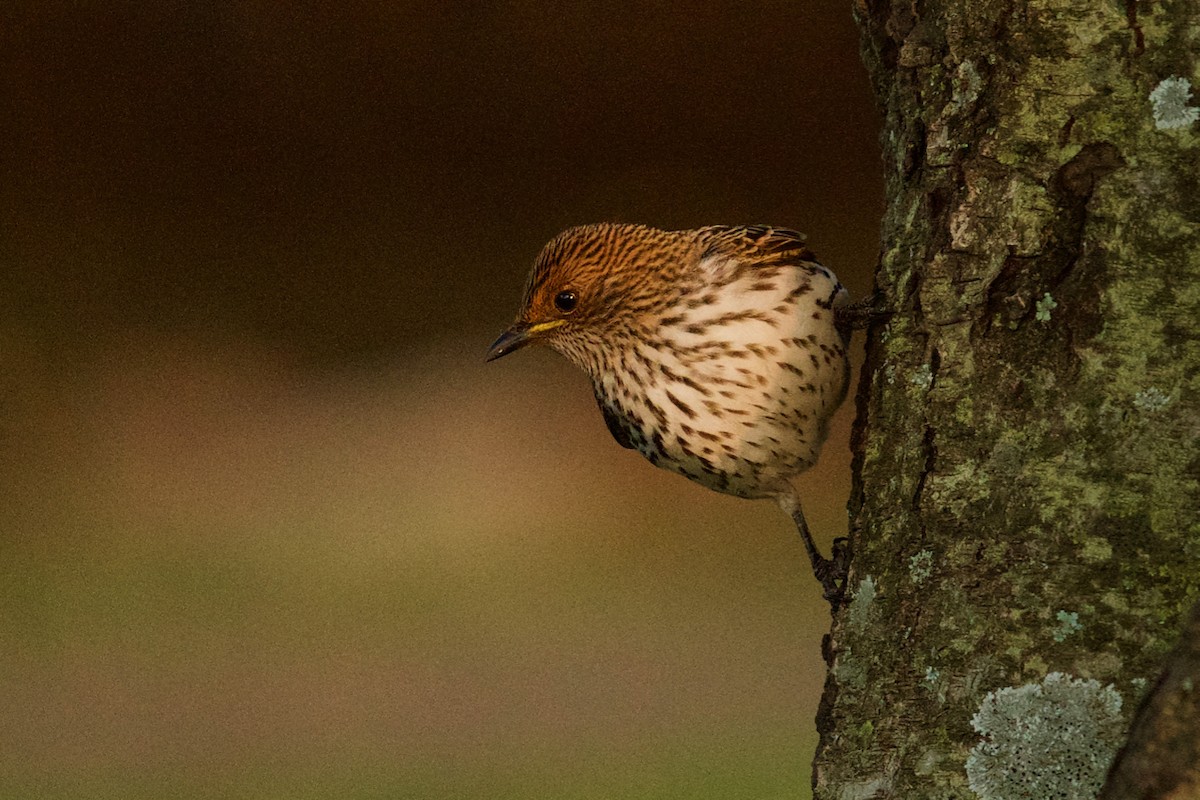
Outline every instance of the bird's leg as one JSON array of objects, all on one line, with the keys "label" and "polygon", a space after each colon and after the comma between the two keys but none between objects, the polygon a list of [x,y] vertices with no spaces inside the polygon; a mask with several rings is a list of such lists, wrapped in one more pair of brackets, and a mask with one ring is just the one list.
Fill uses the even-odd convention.
[{"label": "bird's leg", "polygon": [[877,307],[877,303],[882,299],[879,294],[875,293],[854,302],[838,306],[834,310],[835,324],[838,329],[848,341],[851,331],[868,327],[871,323],[892,316],[893,312]]},{"label": "bird's leg", "polygon": [[849,567],[850,551],[848,538],[840,537],[834,540],[831,559],[824,558],[818,550],[813,540],[799,501],[794,492],[790,490],[776,497],[778,504],[794,521],[810,560],[815,577],[821,583],[824,598],[830,602],[832,609],[836,611],[840,606],[844,591]]}]

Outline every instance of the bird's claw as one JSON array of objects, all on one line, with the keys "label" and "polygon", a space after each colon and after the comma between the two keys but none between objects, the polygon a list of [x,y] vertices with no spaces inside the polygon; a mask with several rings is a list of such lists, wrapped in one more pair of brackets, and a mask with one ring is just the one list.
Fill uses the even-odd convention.
[{"label": "bird's claw", "polygon": [[835,325],[845,338],[849,339],[849,334],[854,330],[866,328],[873,322],[891,317],[893,312],[876,305],[883,299],[880,295],[874,294],[851,303],[836,307],[834,311]]},{"label": "bird's claw", "polygon": [[831,559],[822,558],[819,564],[815,566],[814,572],[823,589],[823,596],[831,605],[833,612],[839,608],[843,599],[851,554],[850,541],[844,537],[839,537],[833,541]]}]

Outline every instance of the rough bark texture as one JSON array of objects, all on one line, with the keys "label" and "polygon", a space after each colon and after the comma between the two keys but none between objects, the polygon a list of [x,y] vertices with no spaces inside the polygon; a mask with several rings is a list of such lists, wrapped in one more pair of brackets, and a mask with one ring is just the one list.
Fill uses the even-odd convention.
[{"label": "rough bark texture", "polygon": [[1137,714],[1127,742],[1117,759],[1099,800],[1200,800],[1200,602],[1193,609],[1179,644],[1170,656],[1161,675]]},{"label": "rough bark texture", "polygon": [[[1196,80],[1200,22],[1197,0],[857,1],[865,60],[886,116],[883,140],[889,195],[877,289],[894,316],[870,329],[856,434],[856,491],[851,503],[854,555],[846,605],[835,616],[813,782],[817,798],[971,798],[966,762],[981,738],[972,721],[991,692],[1007,687],[1083,693],[1072,709],[1109,709],[1119,738],[1178,635],[1182,617],[1200,591],[1200,406],[1200,339],[1200,125],[1158,128],[1149,95],[1170,75]],[[1115,748],[1101,719],[1064,737],[1107,765]],[[987,784],[987,762],[979,761],[973,786]],[[1054,797],[1088,796],[1066,788]],[[1020,796],[985,789],[983,797]]]}]

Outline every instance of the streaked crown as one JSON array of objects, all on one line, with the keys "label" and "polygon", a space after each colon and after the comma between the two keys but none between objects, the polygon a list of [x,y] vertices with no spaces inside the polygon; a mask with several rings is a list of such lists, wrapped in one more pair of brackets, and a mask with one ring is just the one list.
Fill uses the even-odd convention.
[{"label": "streaked crown", "polygon": [[649,311],[664,304],[663,290],[680,274],[684,258],[692,243],[686,232],[670,232],[635,224],[600,223],[571,228],[558,235],[542,249],[528,278],[518,319],[531,323],[570,318],[581,324],[601,324],[607,320]]},{"label": "streaked crown", "polygon": [[592,351],[613,345],[613,339],[632,334],[649,324],[682,293],[687,282],[687,266],[696,261],[694,231],[671,232],[634,224],[601,223],[575,227],[562,232],[542,249],[529,276],[515,324],[492,346],[488,360],[508,353],[532,341],[543,340],[586,368]]}]

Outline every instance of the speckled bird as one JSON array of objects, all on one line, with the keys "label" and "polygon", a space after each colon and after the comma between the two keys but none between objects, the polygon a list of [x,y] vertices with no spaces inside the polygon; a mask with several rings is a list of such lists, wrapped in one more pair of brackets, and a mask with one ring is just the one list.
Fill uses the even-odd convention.
[{"label": "speckled bird", "polygon": [[517,320],[491,345],[489,362],[536,341],[551,346],[587,373],[608,429],[621,446],[635,450],[657,466],[685,476],[710,489],[744,498],[773,498],[794,520],[827,598],[836,604],[844,582],[847,555],[843,539],[836,542],[833,560],[822,557],[813,543],[791,478],[814,465],[827,434],[828,421],[845,397],[848,383],[847,328],[838,324],[835,311],[846,303],[847,293],[833,273],[819,262],[796,231],[764,226],[717,226],[671,232],[635,224],[596,224],[570,228],[545,245],[528,279]]}]

